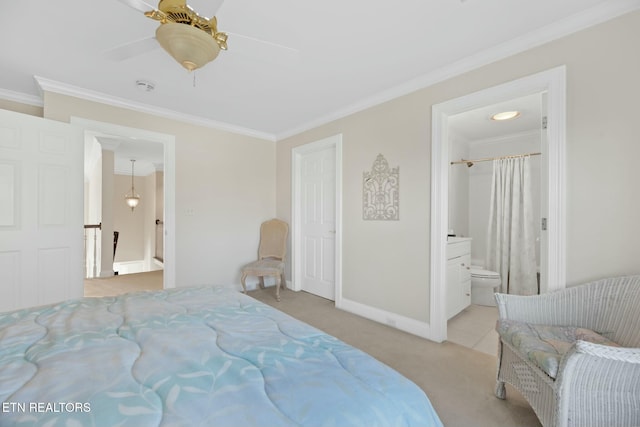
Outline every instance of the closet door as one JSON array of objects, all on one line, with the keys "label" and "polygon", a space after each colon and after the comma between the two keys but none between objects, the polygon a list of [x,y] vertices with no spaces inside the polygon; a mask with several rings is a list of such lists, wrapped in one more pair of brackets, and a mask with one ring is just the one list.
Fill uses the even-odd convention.
[{"label": "closet door", "polygon": [[330,300],[335,300],[335,284],[336,202],[335,162],[336,148],[332,146],[306,154],[301,158],[301,200],[302,204],[301,215],[302,257],[302,290],[317,295]]}]

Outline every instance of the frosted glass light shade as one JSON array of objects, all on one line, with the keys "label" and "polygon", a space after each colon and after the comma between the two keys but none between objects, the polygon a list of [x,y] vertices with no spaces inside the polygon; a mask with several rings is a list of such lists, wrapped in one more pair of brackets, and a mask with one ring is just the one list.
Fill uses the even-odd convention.
[{"label": "frosted glass light shade", "polygon": [[140,200],[140,196],[136,194],[132,194],[134,195],[129,195],[125,197],[126,204],[130,207],[132,211],[138,206]]},{"label": "frosted glass light shade", "polygon": [[185,24],[168,22],[160,25],[156,31],[156,38],[161,46],[177,61],[187,70],[192,71],[205,65],[216,58],[220,51],[220,47],[214,38],[209,34],[192,26]]},{"label": "frosted glass light shade", "polygon": [[518,111],[507,111],[503,112],[497,113],[491,116],[491,120],[498,121],[510,120],[519,117],[521,113]]}]

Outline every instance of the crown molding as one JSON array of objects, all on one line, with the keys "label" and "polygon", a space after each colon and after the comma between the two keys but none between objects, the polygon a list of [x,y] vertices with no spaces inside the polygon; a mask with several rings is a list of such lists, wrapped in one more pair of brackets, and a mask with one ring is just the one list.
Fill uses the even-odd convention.
[{"label": "crown molding", "polygon": [[102,150],[110,151],[114,151],[121,145],[121,141],[116,140],[112,138],[105,138],[98,136],[94,138],[99,142]]},{"label": "crown molding", "polygon": [[33,76],[36,82],[41,95],[45,91],[61,94],[117,107],[123,108],[196,125],[261,139],[273,142],[276,141],[275,135],[235,125],[186,114],[171,110],[136,102],[95,91],[75,86],[65,83],[45,78],[41,76]]},{"label": "crown molding", "polygon": [[6,100],[24,104],[43,108],[44,104],[41,97],[35,96],[0,88],[0,98]]},{"label": "crown molding", "polygon": [[[158,171],[153,164],[147,165],[136,165],[136,169],[134,175],[136,177],[146,177]],[[131,177],[132,173],[131,172],[131,168],[127,168],[123,166],[119,167],[115,164],[113,175],[121,175]]]},{"label": "crown molding", "polygon": [[383,103],[433,85],[497,61],[539,46],[552,41],[623,15],[630,12],[640,9],[640,0],[618,0],[604,3],[579,13],[573,15],[506,42],[467,57],[402,84],[380,92],[372,96],[368,97],[328,114],[276,135],[276,141],[279,141]]}]

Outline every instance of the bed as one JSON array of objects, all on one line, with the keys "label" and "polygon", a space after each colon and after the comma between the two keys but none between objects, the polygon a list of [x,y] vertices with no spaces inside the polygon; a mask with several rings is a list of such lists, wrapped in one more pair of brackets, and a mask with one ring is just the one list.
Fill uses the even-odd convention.
[{"label": "bed", "polygon": [[122,295],[117,297],[87,298],[0,314],[0,426],[208,426],[443,426],[428,399],[419,387],[389,367],[349,345],[248,296],[228,287],[192,287]]}]

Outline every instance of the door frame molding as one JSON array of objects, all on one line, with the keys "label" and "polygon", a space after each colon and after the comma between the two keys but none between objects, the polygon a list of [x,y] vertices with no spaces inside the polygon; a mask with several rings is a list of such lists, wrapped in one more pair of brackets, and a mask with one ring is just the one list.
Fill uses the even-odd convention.
[{"label": "door frame molding", "polygon": [[342,172],[342,133],[293,148],[291,156],[291,189],[292,201],[291,224],[292,248],[291,252],[292,282],[292,289],[299,292],[302,288],[301,283],[302,261],[301,222],[301,171],[302,157],[307,154],[318,151],[324,150],[331,147],[335,147],[335,223],[336,227],[335,248],[335,276],[334,280],[335,290],[335,305],[339,307],[342,299]]},{"label": "door frame molding", "polygon": [[430,277],[430,339],[440,343],[447,339],[446,298],[446,250],[448,222],[448,188],[449,150],[448,117],[486,105],[541,92],[547,92],[546,102],[548,121],[547,133],[548,139],[548,228],[547,277],[546,286],[540,289],[542,293],[565,288],[566,278],[566,235],[565,201],[566,127],[566,66],[561,66],[509,82],[432,106],[431,188]]},{"label": "door frame molding", "polygon": [[176,175],[175,154],[175,136],[148,130],[129,127],[72,116],[70,120],[71,124],[83,129],[85,134],[117,136],[131,138],[135,138],[164,144],[164,169],[163,174],[164,184],[164,251],[163,284],[164,289],[176,287],[176,275],[175,262],[176,258],[175,241],[175,195],[176,191],[175,180]]}]

